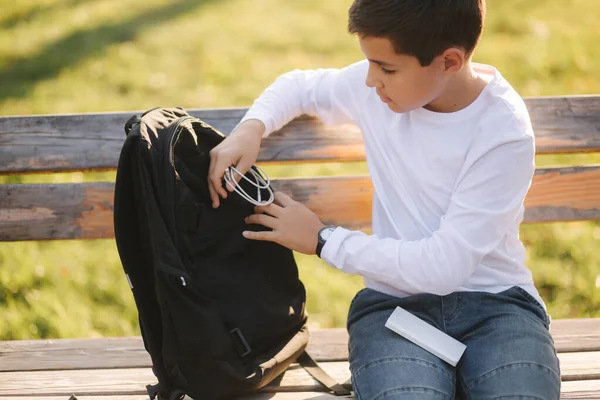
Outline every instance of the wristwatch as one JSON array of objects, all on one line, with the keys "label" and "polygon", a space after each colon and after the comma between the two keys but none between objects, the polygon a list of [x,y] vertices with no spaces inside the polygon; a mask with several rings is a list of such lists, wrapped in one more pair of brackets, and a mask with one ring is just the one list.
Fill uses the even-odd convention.
[{"label": "wristwatch", "polygon": [[337,226],[330,225],[323,228],[319,231],[318,236],[318,241],[316,251],[316,255],[321,258],[321,252],[326,242],[329,237],[337,227]]}]

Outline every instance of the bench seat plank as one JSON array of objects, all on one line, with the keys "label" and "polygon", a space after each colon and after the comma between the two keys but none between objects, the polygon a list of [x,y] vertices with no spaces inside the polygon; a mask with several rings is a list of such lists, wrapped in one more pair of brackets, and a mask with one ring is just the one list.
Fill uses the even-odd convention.
[{"label": "bench seat plank", "polygon": [[[0,372],[0,395],[16,395],[22,393],[26,387],[25,395],[67,395],[70,391],[90,395],[111,393],[120,394],[144,394],[146,384],[155,382],[155,378],[150,368],[138,368],[100,369],[74,370]],[[596,380],[600,379],[600,352],[583,352],[579,353],[560,353],[562,381]],[[298,364],[292,364],[284,374],[262,390],[266,392],[293,391],[320,391],[324,388]],[[332,377],[350,388],[350,376],[349,365],[347,361],[338,362],[320,362],[321,367]]]},{"label": "bench seat plank", "polygon": [[[114,237],[113,222],[114,184],[109,182],[71,184],[20,184],[0,185],[0,241],[64,239],[90,239]],[[600,166],[583,166],[579,167],[540,168],[536,171],[533,183],[525,202],[525,222],[541,222],[591,220],[600,220]],[[372,185],[369,176],[348,176],[273,180],[273,187],[289,194],[295,199],[304,203],[322,218],[326,224],[337,224],[353,229],[369,229],[371,220]]]},{"label": "bench seat plank", "polygon": [[[600,380],[588,381],[563,382],[561,390],[561,400],[596,400],[600,399]],[[237,400],[323,400],[352,399],[356,397],[352,396],[336,396],[322,392],[281,392],[279,393],[260,393],[253,395],[241,397]],[[138,395],[111,395],[89,396],[90,395],[77,396],[77,400],[148,400],[147,396],[142,394]],[[65,396],[28,396],[27,400],[66,400]],[[23,400],[24,396],[3,396],[1,400]],[[184,399],[189,400],[189,398]]]},{"label": "bench seat plank", "polygon": [[[561,400],[598,400],[600,397],[600,380],[563,382],[561,389]],[[281,392],[279,393],[260,393],[253,395],[241,397],[237,400],[323,400],[348,399],[354,398],[354,396],[341,397],[322,392]],[[77,395],[77,400],[148,400],[147,396],[141,395],[102,395],[96,396],[82,395],[84,396]],[[27,400],[66,400],[65,396],[28,396]],[[23,396],[9,396],[1,398],[3,400],[23,400]],[[189,398],[184,399],[189,400]]]},{"label": "bench seat plank", "polygon": [[[80,396],[75,393],[72,394],[76,394],[77,400],[149,400],[147,395],[101,395],[97,396],[89,395],[84,395]],[[68,400],[68,396],[45,396],[42,395],[38,396],[27,396],[26,398],[23,396],[1,396],[2,400],[64,400]]]},{"label": "bench seat plank", "polygon": [[[131,116],[141,111],[115,113],[96,113],[65,115],[41,115],[0,117],[0,174],[15,173],[34,173],[60,171],[98,171],[115,169],[124,137],[123,125]],[[530,113],[536,136],[537,154],[585,152],[600,151],[600,138],[597,134],[600,129],[600,96],[563,96],[555,97],[525,98]],[[284,127],[281,131],[265,139],[259,157],[259,161],[352,161],[365,159],[364,149],[360,132],[355,125],[327,127],[315,119],[302,116]],[[247,108],[231,108],[227,109],[201,109],[187,110],[191,114],[200,118],[226,134],[230,132],[246,112]]]},{"label": "bench seat plank", "polygon": [[[131,368],[151,366],[150,358],[144,348],[141,337],[118,337],[114,338],[82,339],[21,340],[0,342],[0,371],[56,370],[81,369]],[[551,330],[558,353],[600,351],[600,319],[567,319],[552,321]],[[347,346],[348,334],[344,328],[312,329],[308,350],[317,361],[346,361],[348,356]]]},{"label": "bench seat plank", "polygon": [[600,318],[576,318],[572,319],[559,319],[551,321],[550,329],[558,352],[563,352],[596,351],[600,351]]},{"label": "bench seat plank", "polygon": [[[600,380],[583,381],[562,382],[561,389],[561,400],[596,400],[600,399]],[[333,400],[341,398],[354,398],[353,396],[347,397],[337,397],[331,394],[320,392],[306,392],[302,393],[296,392],[288,393],[282,392],[277,394],[265,393],[259,393],[254,395],[241,397],[239,400],[302,400],[306,399],[319,400]],[[96,400],[94,399],[81,399],[84,400]]]}]

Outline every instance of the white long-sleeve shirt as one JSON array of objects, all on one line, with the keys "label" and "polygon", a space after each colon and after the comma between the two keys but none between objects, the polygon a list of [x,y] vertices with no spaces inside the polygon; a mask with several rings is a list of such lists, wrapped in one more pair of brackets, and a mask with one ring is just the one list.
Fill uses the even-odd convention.
[{"label": "white long-sleeve shirt", "polygon": [[265,123],[267,136],[301,114],[317,116],[327,125],[354,122],[363,134],[367,162],[374,189],[372,215],[372,235],[337,227],[322,249],[321,257],[330,265],[346,273],[363,275],[366,286],[384,293],[400,297],[421,293],[444,295],[458,291],[486,291],[496,293],[516,285],[522,287],[544,305],[534,285],[531,272],[525,265],[525,249],[519,238],[519,226],[523,218],[523,203],[534,173],[534,135],[526,106],[521,98],[494,67],[474,63],[475,69],[488,83],[476,100],[464,109],[451,113],[437,113],[422,108],[406,113],[394,113],[365,82],[369,61],[364,60],[341,69],[295,70],[281,76],[256,99],[242,120],[257,119]]}]

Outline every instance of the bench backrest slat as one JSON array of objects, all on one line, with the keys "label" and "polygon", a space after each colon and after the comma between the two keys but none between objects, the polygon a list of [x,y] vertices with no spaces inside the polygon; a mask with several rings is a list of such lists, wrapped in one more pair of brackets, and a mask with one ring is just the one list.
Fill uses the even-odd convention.
[{"label": "bench backrest slat", "polygon": [[[113,238],[113,206],[114,184],[107,182],[76,184],[0,185],[0,241],[28,240]],[[525,222],[542,222],[588,220],[600,220],[600,166],[583,166],[579,167],[543,168],[537,170],[532,187],[526,199]],[[368,176],[347,177],[338,177],[273,180],[274,187],[287,193],[297,200],[304,203],[321,217],[325,223],[339,224],[349,228],[370,229],[372,187]]]},{"label": "bench backrest slat", "polygon": [[[128,112],[95,114],[22,116],[0,117],[0,174],[16,174],[69,171],[91,171],[114,170],[117,165],[119,153],[124,139],[123,124],[136,111]],[[525,98],[534,125],[538,154],[585,152],[600,152],[600,96]],[[293,121],[277,133],[264,140],[259,158],[260,162],[343,161],[363,160],[365,156],[360,133],[354,125],[326,127],[314,118],[302,117]],[[227,135],[246,112],[245,107],[235,109],[189,110],[191,114],[204,120]]]}]

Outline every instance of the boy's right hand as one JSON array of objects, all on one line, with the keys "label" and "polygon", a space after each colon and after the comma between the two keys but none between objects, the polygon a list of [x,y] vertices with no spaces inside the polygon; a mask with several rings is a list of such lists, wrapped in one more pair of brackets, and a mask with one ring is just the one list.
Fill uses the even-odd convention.
[{"label": "boy's right hand", "polygon": [[[227,192],[224,187],[222,181],[226,167],[234,166],[243,176],[255,163],[259,153],[261,140],[266,127],[260,120],[248,120],[241,124],[224,140],[210,151],[210,163],[208,177],[208,185],[213,208],[219,207],[219,197],[227,198]],[[241,179],[241,175],[233,174],[236,184]],[[233,188],[227,186],[229,192],[233,191]]]}]

